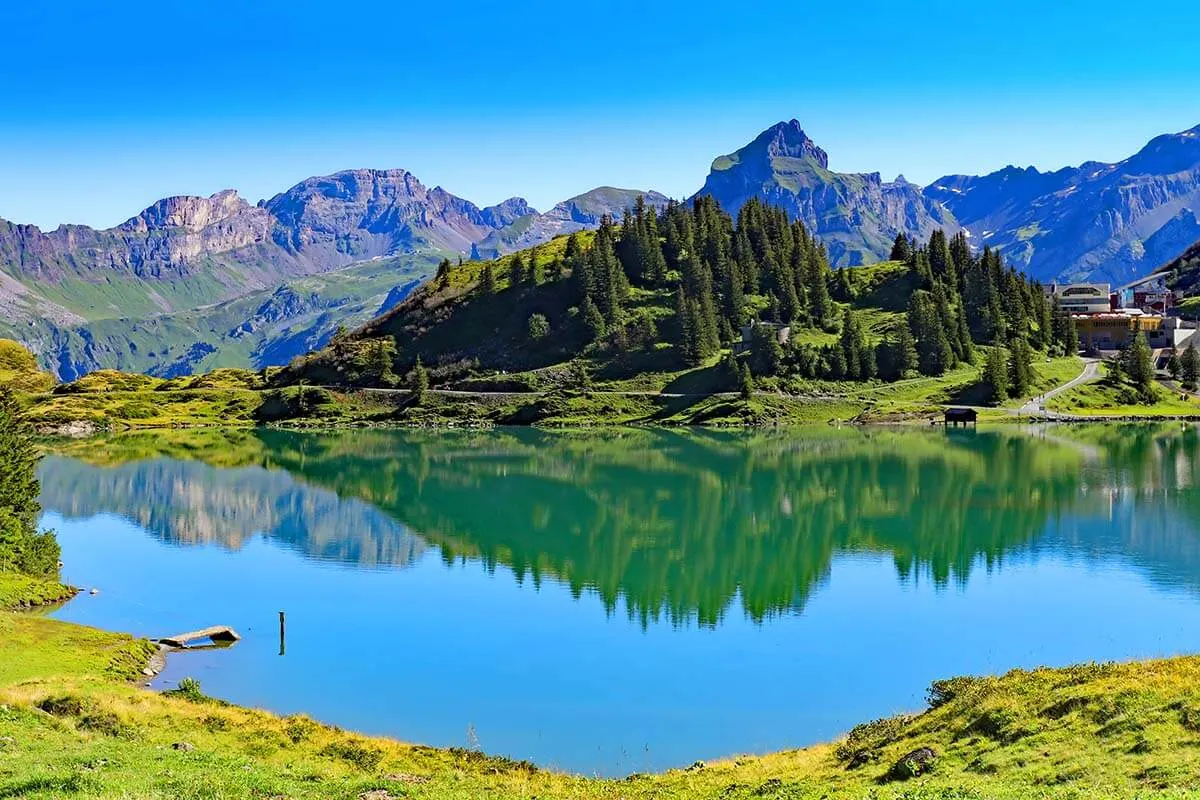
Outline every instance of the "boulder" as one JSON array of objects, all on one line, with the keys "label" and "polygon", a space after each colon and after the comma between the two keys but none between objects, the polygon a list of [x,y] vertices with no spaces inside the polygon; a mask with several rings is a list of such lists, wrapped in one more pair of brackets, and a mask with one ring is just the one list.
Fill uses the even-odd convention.
[{"label": "boulder", "polygon": [[904,780],[924,774],[931,770],[936,760],[936,754],[930,747],[920,747],[906,754],[892,766],[886,776],[887,780]]}]

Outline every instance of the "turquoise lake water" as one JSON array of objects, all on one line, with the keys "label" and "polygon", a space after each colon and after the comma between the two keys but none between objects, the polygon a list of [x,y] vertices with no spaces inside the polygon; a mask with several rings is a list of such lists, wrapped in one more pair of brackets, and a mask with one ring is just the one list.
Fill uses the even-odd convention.
[{"label": "turquoise lake water", "polygon": [[[42,463],[44,523],[59,533],[67,581],[97,590],[54,612],[58,618],[152,637],[226,623],[245,637],[232,648],[176,653],[154,685],[164,689],[191,675],[213,696],[282,713],[303,713],[346,728],[439,746],[475,747],[561,769],[610,775],[669,768],[740,753],[758,753],[827,740],[868,719],[922,708],[932,679],[1024,667],[1190,653],[1200,646],[1200,438],[1194,428],[1176,426],[1063,426],[1042,431],[812,430],[746,434],[638,430],[560,433],[518,429],[480,432],[156,433],[89,443]],[[279,610],[288,613],[286,649],[280,654]]]}]

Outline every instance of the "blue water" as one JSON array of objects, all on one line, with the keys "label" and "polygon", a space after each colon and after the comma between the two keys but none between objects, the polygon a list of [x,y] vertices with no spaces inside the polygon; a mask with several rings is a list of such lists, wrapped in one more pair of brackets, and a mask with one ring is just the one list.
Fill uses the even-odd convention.
[{"label": "blue water", "polygon": [[[405,434],[264,436],[243,465],[222,468],[163,456],[103,466],[52,456],[43,466],[45,525],[59,532],[67,581],[97,590],[55,612],[62,619],[154,637],[219,623],[231,625],[245,637],[233,647],[173,654],[156,687],[194,675],[208,693],[234,702],[430,745],[474,747],[567,770],[605,774],[658,770],[734,754],[764,752],[826,740],[865,720],[920,708],[932,679],[1034,666],[1194,652],[1200,639],[1200,542],[1190,478],[1195,449],[1163,450],[1163,433],[1135,453],[1120,447],[1052,445],[1018,436],[945,442],[896,462],[896,451],[926,447],[930,433],[825,442],[706,440],[589,443],[542,434],[478,434],[467,443]],[[1010,472],[1030,483],[996,495],[986,476]],[[287,611],[286,651],[280,654],[277,611]],[[1002,518],[1003,525],[987,532],[983,520]],[[478,504],[452,502],[464,490]]]}]

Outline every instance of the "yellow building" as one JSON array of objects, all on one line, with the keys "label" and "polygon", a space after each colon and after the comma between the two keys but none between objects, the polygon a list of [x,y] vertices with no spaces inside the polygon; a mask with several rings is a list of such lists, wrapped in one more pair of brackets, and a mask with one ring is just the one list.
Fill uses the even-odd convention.
[{"label": "yellow building", "polygon": [[1157,315],[1121,313],[1116,312],[1073,316],[1081,348],[1085,350],[1110,350],[1119,349],[1131,340],[1136,331],[1144,332],[1151,348],[1160,348],[1169,345],[1165,340],[1163,324],[1164,318]]}]

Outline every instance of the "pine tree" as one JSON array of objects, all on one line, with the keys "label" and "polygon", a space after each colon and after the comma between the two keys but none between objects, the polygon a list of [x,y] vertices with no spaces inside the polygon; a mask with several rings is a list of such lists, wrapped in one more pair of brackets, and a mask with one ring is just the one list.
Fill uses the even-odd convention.
[{"label": "pine tree", "polygon": [[990,400],[997,405],[1008,399],[1009,375],[1009,352],[1004,348],[997,345],[989,349],[985,360],[983,380],[989,391]]},{"label": "pine tree", "polygon": [[610,216],[605,215],[602,220],[592,247],[588,253],[588,269],[592,282],[590,293],[606,322],[611,323],[616,321],[621,311],[622,300],[628,292],[628,283],[615,252],[615,238],[613,222]]},{"label": "pine tree", "polygon": [[1180,369],[1182,384],[1184,388],[1190,391],[1196,390],[1200,375],[1200,354],[1198,354],[1194,343],[1189,343],[1180,360]]},{"label": "pine tree", "polygon": [[666,280],[666,263],[662,249],[656,211],[649,209],[646,213],[644,223],[644,230],[642,234],[644,245],[642,256],[643,260],[642,267],[643,280],[649,285],[654,286],[660,285]]},{"label": "pine tree", "polygon": [[602,313],[590,297],[586,297],[580,312],[584,325],[587,342],[593,342],[601,338],[606,330],[606,323]]},{"label": "pine tree", "polygon": [[510,263],[510,269],[509,288],[513,290],[519,289],[525,281],[526,269],[520,251],[512,256]]},{"label": "pine tree", "polygon": [[734,261],[726,272],[722,294],[724,309],[724,321],[732,327],[739,327],[743,324],[745,315],[744,304],[743,279],[737,265]]},{"label": "pine tree", "polygon": [[867,341],[865,334],[858,319],[848,307],[844,313],[839,344],[843,354],[846,377],[853,380],[868,380],[875,377],[878,369],[874,350]]},{"label": "pine tree", "polygon": [[970,245],[964,231],[960,231],[950,240],[950,252],[954,270],[960,291],[962,290],[965,276],[972,265],[973,260]]},{"label": "pine tree", "polygon": [[373,342],[368,357],[368,371],[382,384],[389,384],[393,379],[393,360],[396,352],[395,341],[391,336],[378,338]]},{"label": "pine tree", "polygon": [[951,351],[952,357],[946,368],[956,367],[963,358],[963,349],[961,340],[958,334],[957,320],[946,294],[946,286],[944,282],[936,281],[931,292],[937,310],[938,318],[938,323],[944,332]]},{"label": "pine tree", "polygon": [[956,317],[955,324],[957,337],[959,344],[961,359],[964,363],[975,364],[975,351],[966,317],[964,303],[960,300],[956,307]]},{"label": "pine tree", "polygon": [[835,273],[835,278],[836,298],[843,302],[852,302],[855,298],[855,291],[849,279],[848,271],[844,268],[838,268]]},{"label": "pine tree", "polygon": [[1153,395],[1154,368],[1152,352],[1148,344],[1145,334],[1139,330],[1125,351],[1126,359],[1125,368],[1130,380],[1145,399]]},{"label": "pine tree", "polygon": [[1017,338],[1013,342],[1009,352],[1009,386],[1012,397],[1025,397],[1029,392],[1032,385],[1032,352],[1028,343],[1022,338]]},{"label": "pine tree", "polygon": [[942,375],[951,366],[953,355],[945,330],[941,322],[936,304],[931,294],[924,290],[917,290],[910,300],[908,313],[910,329],[915,340],[918,357],[918,368],[922,374],[933,376]]},{"label": "pine tree", "polygon": [[451,267],[451,263],[449,259],[443,258],[439,263],[436,275],[436,282],[437,288],[442,289],[446,288],[449,284],[449,279]]},{"label": "pine tree", "polygon": [[968,264],[964,273],[962,294],[962,298],[965,314],[968,319],[973,340],[984,343],[993,342],[996,338],[996,329],[995,320],[991,317],[990,294],[988,285],[989,277],[985,259],[977,261],[973,260]]},{"label": "pine tree", "polygon": [[38,533],[37,520],[40,510],[38,498],[41,489],[35,472],[39,456],[30,428],[20,417],[20,407],[8,387],[0,387],[0,572],[9,571],[21,572],[41,577],[52,577],[58,574],[59,547],[52,533]]},{"label": "pine tree", "polygon": [[1109,384],[1116,387],[1120,387],[1126,378],[1125,361],[1126,356],[1123,350],[1117,358],[1107,362],[1108,366],[1108,373],[1106,379]]},{"label": "pine tree", "polygon": [[911,246],[907,236],[904,232],[900,232],[896,236],[894,240],[889,259],[893,261],[907,262],[911,254]]},{"label": "pine tree", "polygon": [[1032,295],[1035,307],[1037,319],[1037,340],[1036,345],[1038,349],[1047,349],[1055,344],[1054,327],[1051,305],[1047,300],[1044,292],[1040,286],[1035,286]]},{"label": "pine tree", "polygon": [[741,364],[737,358],[731,353],[726,353],[721,362],[722,381],[725,385],[734,390],[739,388],[741,380]]},{"label": "pine tree", "polygon": [[428,372],[423,365],[418,355],[413,371],[412,388],[412,401],[415,406],[422,406],[426,399],[426,395],[429,388],[430,380]]},{"label": "pine tree", "polygon": [[1079,350],[1078,338],[1073,319],[1070,314],[1062,308],[1057,296],[1055,296],[1050,306],[1050,311],[1052,334],[1052,339],[1056,349],[1064,355],[1073,355]]},{"label": "pine tree", "polygon": [[752,333],[751,356],[755,372],[760,375],[776,375],[780,372],[783,361],[783,351],[778,339],[777,331],[773,326],[759,324],[754,326]]},{"label": "pine tree", "polygon": [[740,372],[740,395],[743,400],[749,400],[753,397],[754,391],[754,383],[751,371],[747,364],[742,364]]},{"label": "pine tree", "polygon": [[497,282],[492,262],[488,261],[484,266],[480,283],[480,290],[485,296],[495,295],[497,291]]},{"label": "pine tree", "polygon": [[931,234],[928,246],[928,255],[931,273],[934,279],[951,286],[955,285],[950,249],[944,231],[938,228]]},{"label": "pine tree", "polygon": [[862,348],[860,352],[860,376],[863,381],[874,379],[878,374],[878,365],[877,350],[878,348],[866,343]]},{"label": "pine tree", "polygon": [[1172,380],[1177,381],[1179,380],[1181,372],[1181,361],[1177,353],[1173,351],[1170,356],[1167,363],[1167,371]]},{"label": "pine tree", "polygon": [[537,341],[545,338],[550,332],[550,327],[547,319],[543,314],[535,313],[528,318],[527,325],[527,335],[530,341]]},{"label": "pine tree", "polygon": [[536,287],[545,281],[545,265],[539,262],[539,254],[536,247],[530,250],[529,259],[524,272],[523,277],[524,284],[529,287]]},{"label": "pine tree", "polygon": [[918,369],[919,361],[916,346],[909,325],[905,324],[899,327],[896,343],[896,366],[899,377],[903,377]]},{"label": "pine tree", "polygon": [[806,292],[808,296],[811,316],[814,322],[820,326],[827,326],[833,318],[835,308],[827,286],[828,264],[823,249],[814,249],[810,256],[806,265]]},{"label": "pine tree", "polygon": [[574,267],[576,260],[582,256],[583,251],[578,234],[573,232],[569,235],[565,246],[564,255],[564,259],[569,266]]},{"label": "pine tree", "polygon": [[828,366],[828,372],[826,377],[835,380],[843,380],[846,376],[847,366],[844,353],[840,347],[834,345],[826,348],[825,356]]}]

